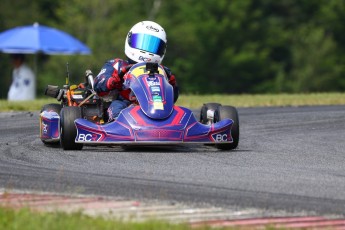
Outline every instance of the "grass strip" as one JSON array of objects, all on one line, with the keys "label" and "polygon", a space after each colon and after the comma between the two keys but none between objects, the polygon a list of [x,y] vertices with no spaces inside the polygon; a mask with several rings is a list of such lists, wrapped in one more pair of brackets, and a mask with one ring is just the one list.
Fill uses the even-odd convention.
[{"label": "grass strip", "polygon": [[245,107],[286,106],[294,106],[317,105],[340,105],[345,104],[345,93],[314,93],[310,94],[254,94],[232,95],[222,95],[218,94],[212,95],[181,95],[178,100],[177,105],[184,106],[191,108],[200,108],[203,103],[216,102],[225,105],[231,105],[237,107]]},{"label": "grass strip", "polygon": [[253,225],[243,226],[222,226],[215,227],[204,225],[196,226],[192,226],[187,223],[171,223],[161,220],[148,220],[139,222],[134,220],[124,220],[108,217],[108,218],[100,216],[90,216],[82,213],[82,211],[70,213],[60,211],[50,212],[40,212],[31,210],[27,207],[16,209],[5,206],[0,206],[0,230],[4,229],[9,230],[47,230],[45,229],[54,230],[116,230],[177,230],[211,230],[215,229],[224,230],[244,230],[257,229],[270,230],[285,229],[280,227],[276,227],[270,224],[258,226]]},{"label": "grass strip", "polygon": [[[204,103],[215,102],[225,105],[230,105],[238,107],[285,106],[294,106],[317,105],[345,105],[345,93],[313,93],[309,94],[254,94],[232,95],[223,95],[219,94],[207,95],[189,95],[181,94],[176,104],[182,106],[193,109],[200,108]],[[6,100],[0,100],[0,111],[39,111],[44,104],[53,103],[59,103],[58,101],[52,98],[46,98],[42,99],[38,99],[33,101],[17,102],[10,102]]]},{"label": "grass strip", "polygon": [[[161,230],[165,229],[174,230],[185,230],[192,228],[186,224],[173,224],[165,221],[149,220],[143,222],[127,221],[117,220],[100,217],[93,217],[82,214],[82,212],[69,213],[61,212],[36,212],[26,208],[24,208],[17,210],[5,207],[0,207],[0,229],[13,230],[23,229],[28,230],[38,230],[42,229],[57,230],[107,230],[107,229],[112,230]],[[211,229],[211,227],[204,226],[192,229],[203,230]]]}]

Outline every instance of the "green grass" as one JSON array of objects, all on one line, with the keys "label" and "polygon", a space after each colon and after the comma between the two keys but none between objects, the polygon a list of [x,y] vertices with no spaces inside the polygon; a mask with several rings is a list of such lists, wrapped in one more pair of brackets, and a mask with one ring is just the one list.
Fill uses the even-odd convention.
[{"label": "green grass", "polygon": [[268,106],[292,106],[315,105],[336,105],[345,104],[345,93],[315,93],[311,94],[259,94],[253,95],[249,94],[237,95],[221,95],[217,94],[213,95],[181,95],[178,100],[177,104],[182,106],[186,106],[190,108],[200,108],[203,103],[212,102],[217,102],[224,105],[231,105],[237,107],[245,107]]},{"label": "green grass", "polygon": [[[93,217],[86,215],[81,212],[68,213],[62,212],[41,212],[33,211],[28,208],[14,209],[0,206],[0,230],[47,230],[45,229],[54,230],[129,230],[191,230],[189,229],[198,230],[208,230],[215,229],[214,227],[204,225],[197,227],[192,227],[185,223],[175,224],[157,220],[149,220],[141,222],[117,220],[115,219],[100,217]],[[245,226],[241,227],[217,227],[216,229],[227,230],[256,229],[256,226]],[[282,229],[267,225],[263,230],[269,230]]]},{"label": "green grass", "polygon": [[[231,105],[237,107],[269,106],[291,106],[314,105],[345,105],[345,93],[314,93],[310,94],[261,94],[253,95],[249,94],[239,95],[222,95],[218,94],[210,95],[189,95],[181,94],[176,104],[182,106],[194,109],[200,108],[203,103],[212,102],[217,102],[226,105]],[[50,98],[46,99],[38,99],[34,101],[18,102],[9,102],[6,100],[0,100],[0,111],[39,111],[43,105],[49,103],[58,103],[56,99]]]},{"label": "green grass", "polygon": [[24,101],[12,102],[5,100],[0,100],[0,111],[4,112],[5,111],[36,111],[40,110],[43,105],[50,103],[60,103],[56,100],[52,99],[39,99],[31,101]]},{"label": "green grass", "polygon": [[[62,212],[55,212],[51,213],[47,212],[35,212],[31,211],[27,208],[16,210],[8,208],[0,207],[0,229],[13,230],[38,230],[42,229],[57,230],[97,230],[97,229],[104,230],[112,230],[116,229],[121,230],[133,229],[144,230],[154,229],[160,230],[165,229],[178,230],[191,229],[187,224],[172,224],[162,221],[129,222],[118,220],[107,219],[100,217],[91,217],[78,212],[70,214]],[[211,229],[209,228],[198,228],[201,229]]]}]

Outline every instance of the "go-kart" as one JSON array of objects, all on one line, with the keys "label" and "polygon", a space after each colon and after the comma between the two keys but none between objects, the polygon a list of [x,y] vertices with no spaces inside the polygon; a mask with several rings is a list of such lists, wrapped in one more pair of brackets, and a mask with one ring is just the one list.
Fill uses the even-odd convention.
[{"label": "go-kart", "polygon": [[44,144],[60,144],[64,150],[80,150],[85,145],[119,145],[123,146],[140,145],[177,145],[193,143],[212,145],[222,150],[234,149],[238,146],[239,138],[239,120],[236,108],[231,106],[223,106],[217,103],[207,103],[202,106],[200,114],[200,121],[197,121],[191,110],[174,104],[174,96],[173,87],[169,84],[164,68],[155,63],[139,63],[132,66],[124,77],[124,88],[131,88],[133,103],[121,112],[117,119],[111,122],[104,122],[108,105],[102,98],[98,97],[93,88],[93,77],[90,71],[86,75],[88,80],[84,89],[75,88],[65,85],[63,89],[53,86],[47,87],[46,94],[57,98],[62,104],[50,104],[43,106],[40,116],[40,137]]}]

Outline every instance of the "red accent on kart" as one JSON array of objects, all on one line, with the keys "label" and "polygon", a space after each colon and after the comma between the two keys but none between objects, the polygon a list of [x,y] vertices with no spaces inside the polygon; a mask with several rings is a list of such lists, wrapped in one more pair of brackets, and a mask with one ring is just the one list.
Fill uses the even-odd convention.
[{"label": "red accent on kart", "polygon": [[158,142],[161,139],[168,139],[172,141],[181,141],[183,137],[183,131],[171,130],[160,129],[157,129],[153,130],[139,130],[135,131],[136,136],[136,140],[139,141],[152,140],[152,138],[156,138]]},{"label": "red accent on kart", "polygon": [[177,113],[175,117],[170,125],[178,125],[181,120],[183,117],[185,113],[180,107],[176,106],[174,106],[174,109]]},{"label": "red accent on kart", "polygon": [[135,106],[130,112],[130,113],[134,119],[137,123],[138,125],[143,126],[148,126],[148,125],[138,113],[139,109],[140,111],[140,106]]},{"label": "red accent on kart", "polygon": [[[147,123],[146,123],[142,117],[142,116],[139,115],[138,111],[140,110],[140,106],[135,106],[130,112],[130,113],[135,120],[138,125],[143,126],[151,126]],[[183,117],[185,113],[180,107],[176,106],[174,106],[174,111],[177,113],[171,123],[164,126],[171,126],[178,125]]]}]

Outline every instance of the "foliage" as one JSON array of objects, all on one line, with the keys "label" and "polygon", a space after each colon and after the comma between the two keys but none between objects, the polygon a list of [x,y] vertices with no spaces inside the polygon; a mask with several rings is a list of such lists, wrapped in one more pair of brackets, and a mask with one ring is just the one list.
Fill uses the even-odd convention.
[{"label": "foliage", "polygon": [[[124,58],[124,43],[127,32],[136,22],[143,20],[155,20],[164,27],[168,35],[168,46],[164,64],[170,67],[176,75],[182,92],[203,94],[218,93],[300,93],[333,91],[340,92],[345,89],[345,16],[345,0],[244,0],[238,1],[214,0],[178,0],[174,1],[160,0],[103,0],[99,1],[85,0],[64,0],[52,2],[47,0],[39,0],[28,2],[3,0],[0,10],[0,31],[16,26],[30,24],[36,21],[68,32],[88,45],[93,51],[92,56],[49,56],[39,55],[38,80],[39,96],[47,84],[63,84],[66,73],[65,63],[69,63],[72,81],[82,81],[85,69],[90,69],[97,74],[105,60],[116,57]],[[0,79],[0,98],[5,98],[10,83],[11,67],[7,54],[0,54],[0,65],[3,75]],[[29,57],[32,65],[34,57]]]}]

